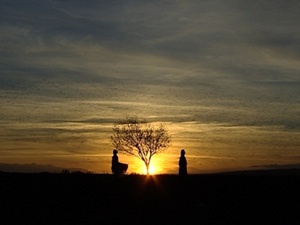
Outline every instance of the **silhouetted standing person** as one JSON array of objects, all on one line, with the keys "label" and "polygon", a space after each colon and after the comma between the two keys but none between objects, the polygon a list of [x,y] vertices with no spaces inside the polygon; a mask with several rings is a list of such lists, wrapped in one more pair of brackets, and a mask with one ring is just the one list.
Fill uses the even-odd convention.
[{"label": "silhouetted standing person", "polygon": [[112,165],[111,169],[113,174],[118,176],[123,174],[126,173],[126,172],[128,168],[128,164],[120,163],[119,164],[118,155],[117,157],[118,152],[115,148],[113,151],[112,161]]},{"label": "silhouetted standing person", "polygon": [[112,163],[111,169],[113,174],[115,174],[117,170],[119,161],[118,162],[118,157],[117,155],[118,151],[117,150],[113,150]]},{"label": "silhouetted standing person", "polygon": [[185,151],[183,148],[181,151],[181,155],[179,159],[179,175],[185,176],[186,174],[187,176],[187,161],[185,157]]}]

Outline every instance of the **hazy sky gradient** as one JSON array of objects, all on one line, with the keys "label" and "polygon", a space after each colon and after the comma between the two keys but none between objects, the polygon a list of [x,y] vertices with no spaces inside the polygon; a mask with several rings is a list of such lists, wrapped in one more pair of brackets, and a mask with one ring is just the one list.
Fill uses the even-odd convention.
[{"label": "hazy sky gradient", "polygon": [[[180,150],[185,147],[189,173],[198,173],[222,170],[258,168],[273,165],[295,165],[300,163],[300,30],[300,1],[234,0],[197,1],[181,0],[148,1],[44,0],[2,0],[0,4],[0,141],[0,163],[32,163],[89,169],[94,172],[109,172],[113,146],[109,143],[113,122],[132,115],[166,125],[172,137],[172,146],[162,155],[154,156],[155,164],[160,164],[160,173],[177,173]],[[141,172],[139,162],[120,153],[119,160],[129,162],[129,172]]]}]

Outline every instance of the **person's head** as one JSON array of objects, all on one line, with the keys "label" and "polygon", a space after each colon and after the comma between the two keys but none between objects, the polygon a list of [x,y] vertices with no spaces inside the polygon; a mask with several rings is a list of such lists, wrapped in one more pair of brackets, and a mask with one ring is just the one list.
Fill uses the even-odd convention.
[{"label": "person's head", "polygon": [[114,156],[115,155],[119,152],[115,149],[113,151]]},{"label": "person's head", "polygon": [[185,155],[185,150],[183,148],[181,151],[181,155]]}]

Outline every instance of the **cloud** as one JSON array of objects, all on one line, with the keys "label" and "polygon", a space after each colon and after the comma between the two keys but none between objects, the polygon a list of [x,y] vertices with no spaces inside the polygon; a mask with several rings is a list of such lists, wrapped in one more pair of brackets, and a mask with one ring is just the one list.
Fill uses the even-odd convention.
[{"label": "cloud", "polygon": [[260,168],[275,169],[298,169],[300,168],[300,164],[298,163],[294,163],[296,164],[275,164],[259,165],[253,165],[252,167],[256,168]]}]

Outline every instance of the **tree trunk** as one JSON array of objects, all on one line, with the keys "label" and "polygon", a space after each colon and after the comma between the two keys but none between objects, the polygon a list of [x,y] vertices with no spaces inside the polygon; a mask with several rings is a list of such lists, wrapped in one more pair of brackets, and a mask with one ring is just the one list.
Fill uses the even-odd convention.
[{"label": "tree trunk", "polygon": [[145,163],[147,172],[147,175],[151,174],[149,172],[149,164]]}]

